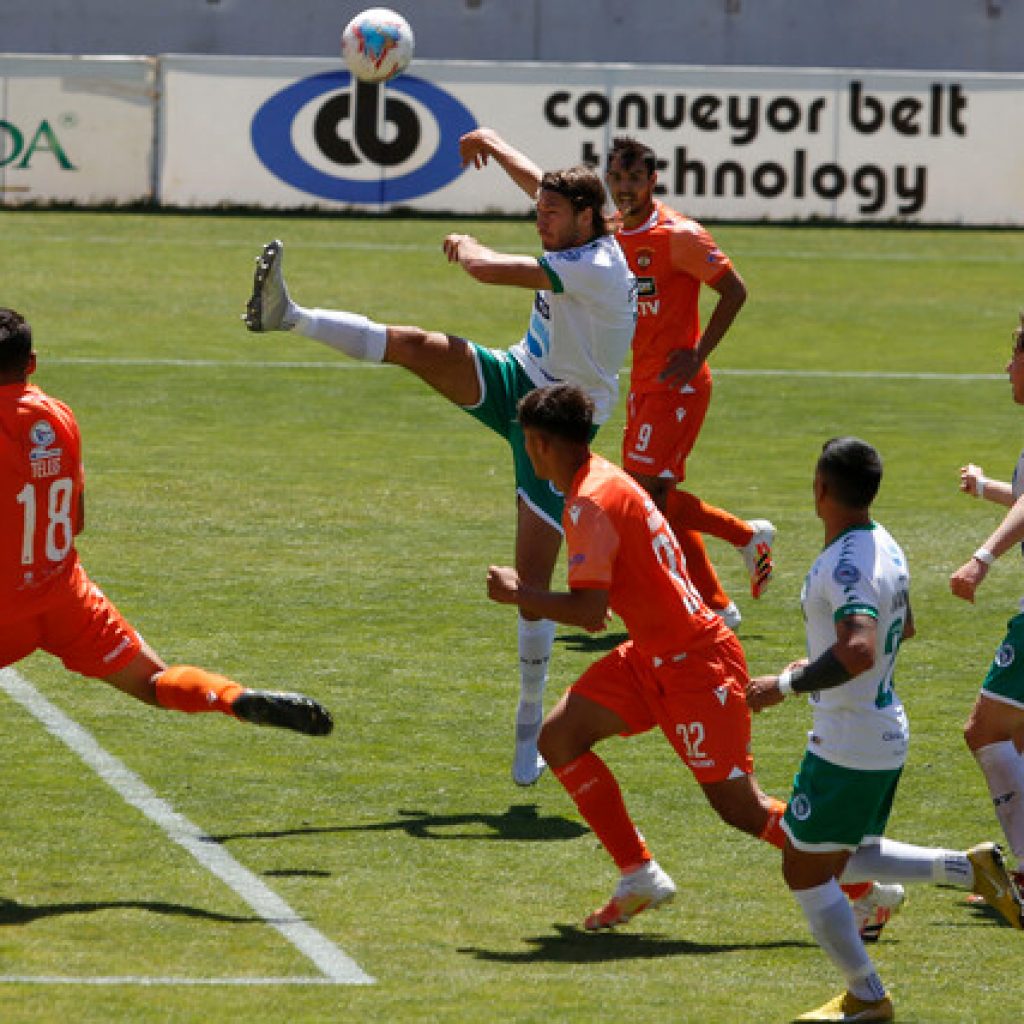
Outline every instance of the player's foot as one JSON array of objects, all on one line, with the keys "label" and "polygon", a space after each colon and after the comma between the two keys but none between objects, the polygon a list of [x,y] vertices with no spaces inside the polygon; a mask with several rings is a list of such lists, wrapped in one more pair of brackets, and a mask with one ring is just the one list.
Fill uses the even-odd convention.
[{"label": "player's foot", "polygon": [[653,859],[646,862],[641,868],[622,876],[612,897],[606,905],[588,916],[584,923],[586,930],[610,928],[627,922],[640,912],[658,907],[671,901],[676,893],[676,885]]},{"label": "player's foot", "polygon": [[524,787],[532,786],[537,782],[547,766],[545,761],[537,751],[536,742],[532,741],[521,742],[517,740],[512,770],[513,781],[516,785]]},{"label": "player's foot", "polygon": [[884,884],[873,881],[871,891],[851,903],[855,916],[858,930],[864,943],[877,942],[883,929],[893,915],[899,911],[906,899],[904,887],[899,884]]},{"label": "player's foot", "polygon": [[724,608],[718,609],[712,609],[723,621],[728,628],[735,630],[740,624],[742,620],[742,615],[734,602],[730,601],[728,605]]},{"label": "player's foot", "polygon": [[283,274],[283,243],[279,240],[274,240],[263,247],[261,254],[257,259],[252,293],[243,318],[249,331],[260,332],[290,329],[294,326],[297,318],[294,306],[289,297]]},{"label": "player's foot", "polygon": [[751,594],[756,600],[764,593],[772,577],[774,567],[772,553],[772,549],[776,528],[769,520],[754,519],[749,521],[749,526],[755,531],[752,539],[739,550],[743,558],[750,580]]},{"label": "player's foot", "polygon": [[973,892],[984,898],[987,903],[998,911],[1011,926],[1024,931],[1024,905],[1015,885],[1006,868],[1001,848],[996,843],[986,842],[969,849],[966,854],[974,870]]},{"label": "player's foot", "polygon": [[818,1008],[794,1019],[799,1022],[854,1022],[861,1024],[869,1024],[869,1022],[889,1022],[894,1020],[894,1011],[892,1002],[887,993],[881,1000],[871,1001],[862,1000],[847,991]]},{"label": "player's foot", "polygon": [[301,694],[249,689],[236,698],[231,707],[236,717],[255,725],[266,725],[289,729],[311,736],[329,735],[333,728],[333,720],[330,712],[315,700]]}]

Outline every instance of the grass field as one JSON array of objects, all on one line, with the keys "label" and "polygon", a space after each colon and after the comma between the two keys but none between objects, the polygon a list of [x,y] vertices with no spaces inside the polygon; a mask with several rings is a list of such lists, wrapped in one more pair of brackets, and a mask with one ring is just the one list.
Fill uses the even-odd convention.
[{"label": "grass field", "polygon": [[[75,407],[86,438],[89,526],[79,545],[91,574],[168,660],[200,663],[254,685],[300,687],[332,707],[339,727],[326,741],[244,727],[222,717],[163,714],[75,676],[38,654],[17,671],[153,790],[373,978],[374,985],[310,984],[319,971],[292,942],[85,765],[20,705],[1,694],[0,1022],[183,1022],[743,1022],[786,1021],[842,988],[781,881],[777,853],[717,823],[684,768],[657,735],[604,745],[639,825],[681,891],[675,905],[610,934],[582,934],[579,922],[612,891],[615,871],[552,778],[518,791],[509,779],[515,685],[513,613],[484,599],[485,566],[512,558],[511,471],[503,443],[399,370],[358,366],[303,338],[249,335],[239,322],[258,246],[276,234],[287,242],[289,281],[298,300],[449,330],[500,347],[519,338],[529,296],[478,285],[444,262],[439,241],[455,222],[0,212],[0,303],[24,310],[36,328],[40,384]],[[849,431],[876,443],[887,460],[877,512],[909,553],[919,637],[905,647],[897,679],[915,734],[890,833],[909,841],[959,848],[1000,835],[982,779],[961,740],[960,727],[1023,583],[1015,557],[1002,560],[971,607],[951,599],[946,579],[995,525],[996,511],[957,494],[957,468],[969,459],[1005,479],[1020,450],[1021,422],[1002,373],[1021,296],[1024,233],[719,226],[715,235],[746,277],[752,299],[715,359],[717,396],[690,471],[694,490],[744,516],[768,516],[778,525],[777,578],[763,601],[750,602],[737,554],[710,541],[717,564],[746,616],[740,631],[753,673],[773,671],[802,650],[798,587],[822,540],[810,501],[810,474],[823,439]],[[903,1022],[1001,1024],[1024,1017],[1019,975],[1021,937],[947,888],[919,887],[873,953]],[[793,700],[754,721],[758,773],[766,789],[785,796],[805,738],[809,709]],[[549,701],[621,633],[604,638],[559,629]],[[469,229],[495,247],[536,251],[529,223],[474,222]],[[595,447],[616,458],[622,407]]]}]

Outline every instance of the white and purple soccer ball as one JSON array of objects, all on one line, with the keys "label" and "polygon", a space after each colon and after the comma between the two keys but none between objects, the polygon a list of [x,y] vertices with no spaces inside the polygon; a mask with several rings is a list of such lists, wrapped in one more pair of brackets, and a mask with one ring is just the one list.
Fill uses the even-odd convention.
[{"label": "white and purple soccer ball", "polygon": [[412,60],[414,49],[414,35],[408,22],[398,13],[386,8],[370,8],[356,15],[344,29],[341,39],[341,53],[347,67],[355,77],[365,82],[375,83],[385,82],[402,72]]}]

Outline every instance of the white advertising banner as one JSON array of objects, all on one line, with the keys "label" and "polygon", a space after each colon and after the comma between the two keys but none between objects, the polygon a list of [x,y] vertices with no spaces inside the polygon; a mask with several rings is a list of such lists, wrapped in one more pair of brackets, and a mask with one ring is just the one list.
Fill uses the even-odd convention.
[{"label": "white advertising banner", "polygon": [[64,57],[0,55],[0,205],[67,203],[90,205],[149,201],[153,193],[153,172],[155,59],[140,57]]},{"label": "white advertising banner", "polygon": [[457,139],[479,124],[493,127],[546,168],[602,159],[611,138],[626,133],[651,145],[661,158],[660,181],[665,199],[694,216],[707,219],[776,220],[826,218],[846,221],[1024,225],[1024,75],[603,65],[500,64],[420,61],[383,88],[354,82],[338,60],[166,56],[162,60],[162,97],[159,143],[160,199],[164,204],[379,209],[401,208],[466,214],[523,212],[531,204],[497,169],[465,170],[458,163]]}]

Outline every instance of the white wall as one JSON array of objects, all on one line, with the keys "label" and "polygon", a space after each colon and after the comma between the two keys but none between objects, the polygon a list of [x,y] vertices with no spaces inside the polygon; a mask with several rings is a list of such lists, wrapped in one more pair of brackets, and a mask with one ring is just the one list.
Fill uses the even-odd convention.
[{"label": "white wall", "polygon": [[[414,24],[421,59],[609,61],[640,63],[1024,71],[1024,2],[1020,0],[390,0]],[[316,56],[333,56],[342,25],[368,0],[36,0],[3,0],[0,18],[0,51],[56,53],[195,53]]]}]

